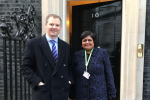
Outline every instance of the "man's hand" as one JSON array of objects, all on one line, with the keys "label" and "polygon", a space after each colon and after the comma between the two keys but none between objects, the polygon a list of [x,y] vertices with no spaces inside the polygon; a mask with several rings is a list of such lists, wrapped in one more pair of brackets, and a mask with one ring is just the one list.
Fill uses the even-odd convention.
[{"label": "man's hand", "polygon": [[45,85],[43,84],[45,83],[41,82],[37,85],[40,86]]},{"label": "man's hand", "polygon": [[71,84],[71,81],[68,81],[69,84]]}]

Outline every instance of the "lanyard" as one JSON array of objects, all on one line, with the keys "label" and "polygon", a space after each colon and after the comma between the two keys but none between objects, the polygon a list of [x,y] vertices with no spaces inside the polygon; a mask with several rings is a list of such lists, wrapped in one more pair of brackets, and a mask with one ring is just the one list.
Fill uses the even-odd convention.
[{"label": "lanyard", "polygon": [[86,70],[87,72],[87,67],[89,63],[89,61],[91,57],[93,50],[94,49],[92,49],[88,59],[88,62],[87,59],[86,49],[85,52],[85,62]]}]

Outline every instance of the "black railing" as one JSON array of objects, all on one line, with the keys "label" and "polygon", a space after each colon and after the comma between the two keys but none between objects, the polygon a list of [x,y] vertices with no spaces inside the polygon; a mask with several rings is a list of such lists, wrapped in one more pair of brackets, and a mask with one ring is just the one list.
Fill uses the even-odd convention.
[{"label": "black railing", "polygon": [[[20,68],[22,61],[22,54],[24,50],[26,41],[28,39],[34,38],[35,36],[32,32],[35,26],[34,20],[35,10],[33,6],[31,5],[29,5],[27,13],[24,12],[24,5],[20,10],[20,11],[15,10],[10,17],[13,21],[14,19],[17,28],[15,30],[10,24],[6,24],[5,22],[5,18],[3,17],[1,20],[0,29],[1,31],[0,36],[0,40],[2,44],[1,43],[0,48],[2,48],[1,54],[3,54],[1,58],[3,62],[1,65],[3,70],[4,76],[0,85],[5,85],[1,87],[4,87],[2,91],[0,89],[0,92],[4,91],[4,95],[3,99],[1,96],[1,99],[6,100],[30,100],[31,98],[31,90],[29,85],[26,81],[22,76],[20,72]],[[15,31],[17,32],[12,32]]]}]

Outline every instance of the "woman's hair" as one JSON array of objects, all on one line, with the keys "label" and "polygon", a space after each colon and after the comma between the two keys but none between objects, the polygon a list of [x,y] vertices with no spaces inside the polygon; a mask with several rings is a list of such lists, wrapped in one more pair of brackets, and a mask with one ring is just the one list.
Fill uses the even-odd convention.
[{"label": "woman's hair", "polygon": [[94,45],[95,48],[97,45],[97,41],[94,33],[90,31],[85,31],[81,34],[80,39],[80,44],[82,47],[82,39],[83,39],[88,36],[89,36],[93,39]]}]

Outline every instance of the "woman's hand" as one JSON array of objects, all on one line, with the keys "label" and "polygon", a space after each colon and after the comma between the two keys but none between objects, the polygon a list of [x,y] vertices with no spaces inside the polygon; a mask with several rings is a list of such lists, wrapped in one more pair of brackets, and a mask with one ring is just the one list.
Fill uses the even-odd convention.
[{"label": "woman's hand", "polygon": [[113,100],[113,98],[111,97],[109,97],[108,100]]},{"label": "woman's hand", "polygon": [[70,99],[69,97],[69,100],[76,100],[74,99]]}]

